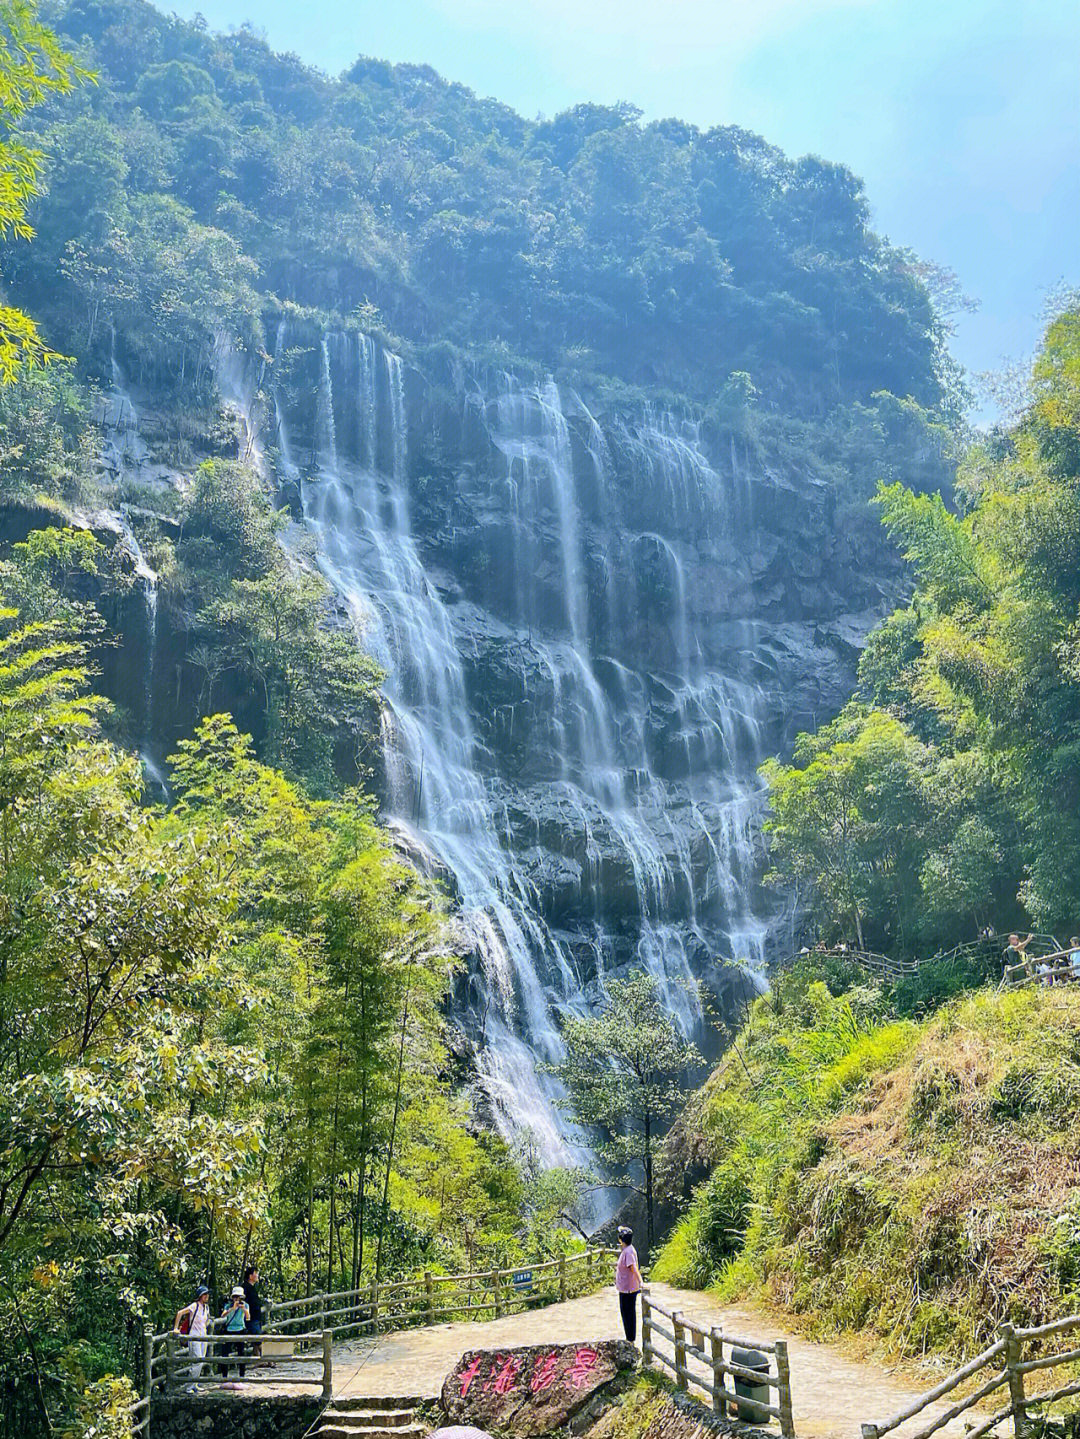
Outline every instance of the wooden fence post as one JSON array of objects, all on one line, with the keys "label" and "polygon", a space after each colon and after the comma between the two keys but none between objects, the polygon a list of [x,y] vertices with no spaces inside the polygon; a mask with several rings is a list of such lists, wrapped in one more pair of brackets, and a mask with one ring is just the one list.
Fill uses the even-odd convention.
[{"label": "wooden fence post", "polygon": [[372,1332],[374,1333],[378,1331],[379,1308],[379,1284],[374,1278],[371,1282],[371,1302]]},{"label": "wooden fence post", "polygon": [[677,1387],[685,1392],[688,1388],[687,1369],[686,1334],[681,1311],[675,1311],[672,1316],[674,1339],[676,1376]]},{"label": "wooden fence post", "polygon": [[862,1439],[879,1439],[878,1429],[876,1425],[872,1423],[867,1423],[863,1422],[861,1426],[861,1431]]},{"label": "wooden fence post", "polygon": [[332,1369],[332,1356],[333,1336],[331,1331],[324,1329],[322,1335],[323,1381],[322,1396],[325,1401],[329,1401],[333,1394]]},{"label": "wooden fence post", "polygon": [[642,1314],[642,1367],[648,1367],[652,1357],[651,1332],[651,1311],[648,1290],[643,1288],[641,1292]]},{"label": "wooden fence post", "polygon": [[151,1326],[144,1326],[144,1393],[147,1403],[143,1433],[145,1439],[149,1439],[151,1424],[151,1407],[153,1388],[153,1330]]},{"label": "wooden fence post", "polygon": [[165,1383],[166,1391],[172,1390],[177,1384],[177,1335],[171,1331],[166,1335],[166,1370]]},{"label": "wooden fence post", "polygon": [[424,1271],[424,1277],[427,1321],[430,1325],[434,1320],[434,1301],[432,1276],[430,1271]]},{"label": "wooden fence post", "polygon": [[1016,1439],[1025,1439],[1027,1431],[1026,1400],[1023,1374],[1017,1370],[1021,1360],[1021,1344],[1011,1324],[1005,1323],[999,1326],[999,1332],[1005,1343],[1005,1363]]},{"label": "wooden fence post", "polygon": [[713,1409],[717,1414],[725,1415],[726,1387],[724,1383],[724,1374],[721,1367],[723,1356],[723,1343],[722,1330],[713,1327],[710,1331],[710,1353],[712,1366],[713,1400]]},{"label": "wooden fence post", "polygon": [[587,1280],[587,1290],[591,1293],[593,1288],[594,1278],[594,1252],[591,1247],[587,1252],[586,1260]]},{"label": "wooden fence post", "polygon": [[565,1303],[567,1296],[566,1261],[564,1255],[559,1255],[559,1285],[560,1301]]},{"label": "wooden fence post", "polygon": [[500,1318],[503,1312],[502,1289],[500,1272],[496,1270],[492,1272],[495,1313],[495,1317]]},{"label": "wooden fence post", "polygon": [[318,1297],[320,1301],[319,1322],[319,1328],[321,1332],[326,1329],[326,1320],[327,1296],[326,1292],[322,1292]]},{"label": "wooden fence post", "polygon": [[793,1439],[795,1434],[790,1383],[790,1363],[786,1341],[776,1341],[775,1346],[777,1377],[779,1381],[778,1398],[778,1405],[780,1412],[780,1430],[785,1439]]}]

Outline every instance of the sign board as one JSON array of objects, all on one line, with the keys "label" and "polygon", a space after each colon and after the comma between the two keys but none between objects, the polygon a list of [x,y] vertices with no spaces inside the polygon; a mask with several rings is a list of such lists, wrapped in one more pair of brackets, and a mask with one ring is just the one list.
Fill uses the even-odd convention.
[{"label": "sign board", "polygon": [[533,1271],[530,1269],[515,1271],[512,1275],[512,1284],[515,1290],[522,1292],[528,1292],[532,1290],[533,1282]]}]

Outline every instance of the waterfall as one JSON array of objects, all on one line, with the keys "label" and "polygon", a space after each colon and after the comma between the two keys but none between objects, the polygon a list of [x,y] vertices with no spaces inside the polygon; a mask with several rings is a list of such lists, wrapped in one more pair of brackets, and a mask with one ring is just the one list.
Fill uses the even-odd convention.
[{"label": "waterfall", "polygon": [[[361,641],[387,671],[384,692],[388,708],[383,734],[395,821],[402,829],[418,831],[456,879],[461,924],[479,958],[496,1011],[490,1023],[502,1035],[527,1032],[533,1050],[498,1042],[486,1045],[479,1062],[494,1094],[530,1093],[532,1125],[548,1162],[566,1161],[566,1147],[552,1110],[555,1083],[537,1076],[535,1060],[557,1060],[562,1046],[535,964],[536,956],[560,949],[531,905],[499,839],[481,774],[461,659],[450,616],[425,571],[411,530],[403,374],[399,358],[383,350],[381,371],[373,365],[370,340],[357,339],[364,462],[344,464],[333,441],[334,385],[325,341],[316,413],[321,417],[317,477],[301,483],[305,521],[318,540],[319,564],[330,585],[344,598]],[[379,389],[385,398],[391,434],[391,473],[379,472],[369,464]],[[501,1104],[497,1110],[509,1137],[516,1118]]]},{"label": "waterfall", "polygon": [[140,753],[145,775],[151,786],[161,797],[168,797],[168,784],[150,752],[153,724],[153,685],[158,643],[158,618],[159,578],[148,562],[130,522],[128,508],[124,501],[124,483],[136,475],[149,459],[149,451],[140,433],[138,409],[127,387],[117,354],[117,335],[113,325],[110,346],[111,393],[103,398],[94,417],[102,432],[102,462],[120,487],[120,500],[115,522],[120,542],[130,555],[143,604],[145,662],[141,687],[143,706],[140,718]]},{"label": "waterfall", "polygon": [[[722,655],[696,622],[688,556],[701,533],[724,535],[735,521],[732,488],[709,464],[693,424],[662,412],[603,428],[576,398],[550,381],[531,388],[504,374],[492,394],[470,398],[494,462],[466,480],[491,529],[498,599],[481,607],[477,574],[456,572],[450,593],[432,547],[453,544],[453,535],[419,534],[413,522],[407,397],[403,361],[367,336],[327,333],[318,344],[313,474],[300,482],[305,525],[315,537],[321,572],[346,605],[361,642],[386,670],[383,736],[386,819],[452,874],[462,929],[476,961],[465,1018],[478,1043],[477,1069],[497,1122],[508,1138],[528,1125],[548,1162],[565,1162],[576,1137],[556,1115],[557,1085],[543,1067],[562,1055],[559,1015],[586,1010],[613,969],[644,968],[655,977],[670,1010],[688,1035],[702,1022],[694,981],[709,965],[733,958],[754,969],[762,966],[769,921],[754,910],[762,794],[755,770],[765,748],[763,695],[751,678],[755,632],[739,627]],[[498,704],[477,687],[485,664],[495,667]],[[278,400],[279,448],[291,465],[286,418]],[[647,666],[632,644],[635,625],[654,652]],[[278,333],[279,354],[289,341],[284,323]]]}]

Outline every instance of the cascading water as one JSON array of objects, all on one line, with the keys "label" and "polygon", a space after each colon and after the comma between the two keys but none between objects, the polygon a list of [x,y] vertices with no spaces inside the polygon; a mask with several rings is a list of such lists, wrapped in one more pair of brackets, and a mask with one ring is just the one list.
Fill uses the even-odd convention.
[{"label": "cascading water", "polygon": [[[145,657],[142,682],[143,709],[140,718],[140,756],[149,786],[160,796],[168,797],[167,781],[152,753],[154,675],[158,643],[158,619],[159,577],[148,562],[130,522],[127,506],[121,498],[117,519],[121,543],[131,556],[135,577],[143,602]],[[110,361],[112,388],[110,394],[102,398],[95,418],[102,433],[102,463],[119,484],[122,496],[125,482],[136,476],[149,457],[149,452],[140,432],[138,411],[126,385],[117,354],[116,333],[114,327],[111,332]]]},{"label": "cascading water", "polygon": [[[550,1108],[555,1086],[537,1076],[535,1059],[556,1060],[562,1049],[533,957],[556,946],[522,891],[498,836],[480,772],[461,659],[450,618],[422,564],[410,525],[403,379],[400,359],[359,336],[357,406],[363,439],[363,463],[344,464],[337,448],[330,337],[324,338],[317,415],[317,477],[301,482],[305,520],[319,541],[319,563],[330,584],[344,598],[365,645],[387,671],[384,691],[389,709],[384,731],[390,792],[386,798],[390,816],[401,828],[417,830],[456,880],[461,923],[479,959],[496,1007],[482,1064],[498,1113],[506,1115],[512,1098],[519,1121],[523,1106],[547,1160],[565,1158],[564,1144]],[[389,464],[379,471],[374,465],[380,392],[389,418]],[[532,1051],[527,1051],[513,1029],[514,1002],[521,1003]]]},{"label": "cascading water", "polygon": [[[386,670],[383,737],[387,819],[449,872],[476,969],[469,986],[469,1027],[478,1039],[479,1076],[505,1133],[531,1127],[548,1162],[566,1161],[566,1127],[553,1110],[558,1088],[543,1067],[561,1055],[558,1015],[586,1007],[612,970],[642,966],[655,976],[671,1010],[689,1034],[701,1021],[693,980],[728,957],[759,968],[769,925],[754,909],[761,795],[755,769],[763,748],[761,695],[742,660],[753,651],[753,632],[739,634],[726,663],[718,662],[696,627],[684,553],[686,533],[734,525],[731,485],[708,464],[693,429],[665,415],[603,429],[581,404],[551,382],[530,390],[504,375],[495,395],[471,394],[465,408],[478,422],[484,456],[471,483],[493,541],[472,578],[488,592],[484,605],[465,583],[448,598],[437,549],[456,543],[454,525],[437,537],[413,523],[405,376],[400,359],[367,337],[328,333],[317,348],[317,399],[309,422],[315,467],[303,478],[292,461],[284,402],[278,397],[279,447],[297,483],[324,575],[346,604],[363,643]],[[644,664],[634,634],[655,651]],[[290,338],[282,325],[278,353]]]}]

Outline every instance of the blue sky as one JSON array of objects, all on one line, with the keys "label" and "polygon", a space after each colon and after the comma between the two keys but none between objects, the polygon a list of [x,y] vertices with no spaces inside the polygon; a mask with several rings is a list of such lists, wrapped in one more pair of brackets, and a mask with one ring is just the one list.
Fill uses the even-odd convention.
[{"label": "blue sky", "polygon": [[199,11],[215,29],[251,22],[273,44],[336,74],[359,54],[423,63],[530,116],[553,113],[579,101],[634,101],[649,118],[677,116],[703,126],[729,122],[757,131],[792,154],[811,152],[844,162],[865,179],[877,227],[894,241],[956,271],[966,292],[981,303],[977,314],[958,317],[954,352],[971,371],[1027,358],[1036,343],[1046,292],[1062,281],[1080,284],[1080,5],[1070,0],[643,0],[320,0],[166,0],[165,7],[189,17]]}]

